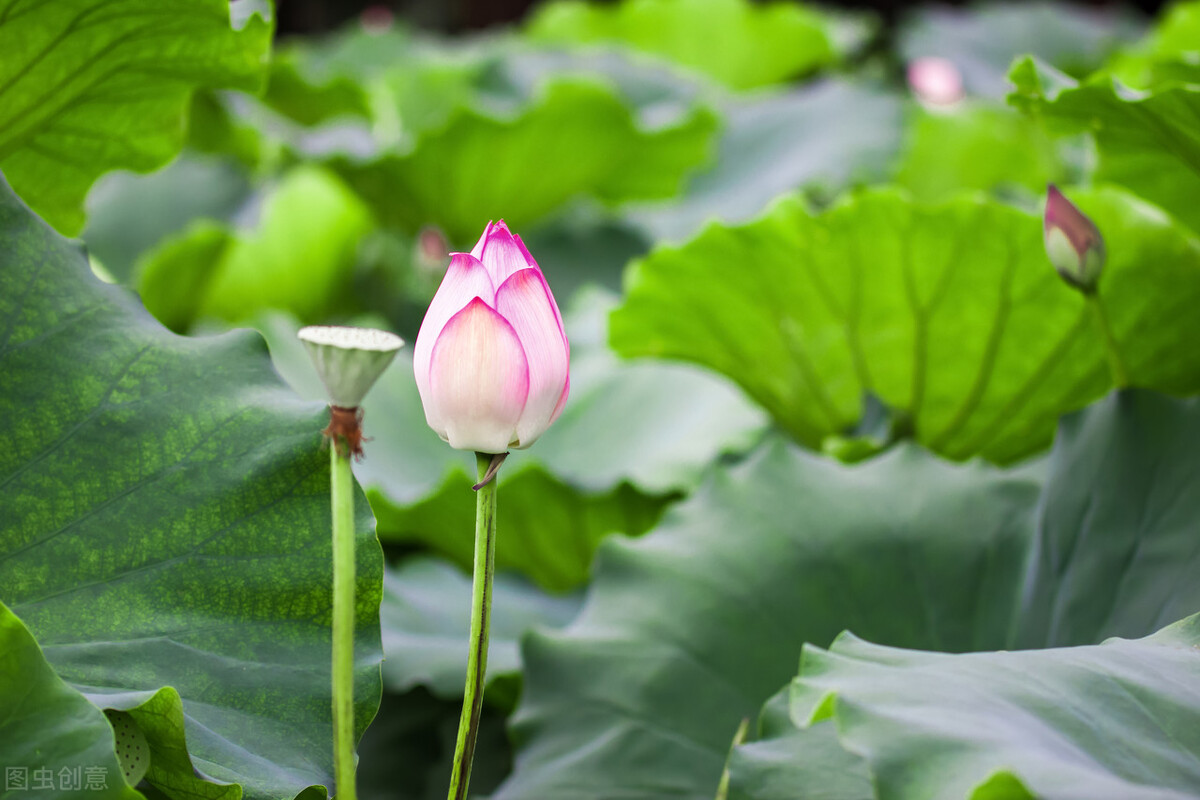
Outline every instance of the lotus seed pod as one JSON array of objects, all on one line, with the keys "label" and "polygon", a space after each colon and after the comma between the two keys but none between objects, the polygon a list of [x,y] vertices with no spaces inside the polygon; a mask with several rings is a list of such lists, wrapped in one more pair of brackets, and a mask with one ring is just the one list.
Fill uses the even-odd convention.
[{"label": "lotus seed pod", "polygon": [[130,786],[135,786],[144,778],[150,763],[150,751],[147,740],[140,728],[128,713],[109,709],[104,712],[114,732],[115,751],[125,779]]},{"label": "lotus seed pod", "polygon": [[300,329],[297,336],[304,342],[333,406],[350,409],[358,407],[369,390],[392,361],[404,341],[394,334],[382,330],[342,326],[311,326]]}]

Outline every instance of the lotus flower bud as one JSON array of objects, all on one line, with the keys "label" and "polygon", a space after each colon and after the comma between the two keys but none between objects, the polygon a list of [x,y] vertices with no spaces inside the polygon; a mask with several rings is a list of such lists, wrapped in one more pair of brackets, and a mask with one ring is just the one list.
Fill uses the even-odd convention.
[{"label": "lotus flower bud", "polygon": [[954,105],[964,97],[962,76],[956,65],[947,59],[939,57],[921,57],[915,59],[908,64],[906,72],[907,81],[917,99],[927,106],[938,107]]},{"label": "lotus flower bud", "polygon": [[1046,252],[1052,264],[1064,280],[1087,294],[1094,292],[1106,259],[1105,244],[1097,226],[1062,194],[1052,183],[1048,187],[1044,218],[1044,239]]},{"label": "lotus flower bud", "polygon": [[414,346],[414,370],[428,425],[454,448],[485,453],[497,453],[529,447],[561,413],[569,393],[569,346],[556,303],[542,272],[520,238],[512,234],[502,220],[488,225],[471,253],[455,253],[424,318]]}]

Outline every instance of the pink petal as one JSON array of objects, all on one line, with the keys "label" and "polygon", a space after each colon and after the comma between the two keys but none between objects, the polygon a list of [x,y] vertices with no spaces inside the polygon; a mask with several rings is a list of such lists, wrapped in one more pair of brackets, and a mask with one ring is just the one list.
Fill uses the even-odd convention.
[{"label": "pink petal", "polygon": [[564,399],[569,371],[569,348],[553,296],[540,270],[534,267],[519,270],[500,286],[496,295],[496,309],[512,326],[520,340],[528,361],[529,375],[528,401],[517,427],[517,447],[524,448],[532,444],[549,426]]},{"label": "pink petal", "polygon": [[527,261],[527,266],[538,266],[536,262],[521,238],[519,234],[513,234],[513,238]]},{"label": "pink petal", "polygon": [[425,407],[429,409],[429,373],[432,350],[448,320],[477,297],[488,303],[494,303],[494,286],[486,270],[478,260],[468,254],[454,253],[443,280],[429,306],[414,344],[414,373],[420,396]]},{"label": "pink petal", "polygon": [[519,270],[535,265],[530,257],[527,261],[528,251],[515,240],[504,221],[501,220],[489,226],[485,234],[483,244],[479,258],[487,269],[493,280],[493,285],[498,286]]},{"label": "pink petal", "polygon": [[434,344],[429,371],[429,400],[425,405],[427,421],[453,448],[489,453],[504,452],[516,438],[516,429],[525,407],[530,385],[530,371],[524,350],[513,326],[481,299],[475,298],[447,322]]},{"label": "pink petal", "polygon": [[477,259],[481,258],[486,241],[493,228],[493,222],[489,221],[483,232],[475,245],[469,253]]}]

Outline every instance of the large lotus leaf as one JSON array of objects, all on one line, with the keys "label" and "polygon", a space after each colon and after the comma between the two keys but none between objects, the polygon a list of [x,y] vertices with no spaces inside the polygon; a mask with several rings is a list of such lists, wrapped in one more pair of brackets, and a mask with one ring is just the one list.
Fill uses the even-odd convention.
[{"label": "large lotus leaf", "polygon": [[[332,784],[329,657],[330,571],[328,453],[320,448],[324,411],[296,399],[273,372],[260,337],[243,332],[210,339],[186,339],[166,332],[126,291],[95,280],[80,249],[54,233],[5,188],[0,205],[0,428],[8,432],[0,463],[0,598],[27,623],[57,674],[99,705],[162,718],[161,728],[175,738],[155,740],[147,723],[152,746],[179,754],[185,746],[192,760],[155,782],[165,791],[194,782],[192,766],[211,779],[240,784],[246,798],[291,798],[306,787]],[[361,732],[373,714],[380,692],[378,610],[382,562],[365,501],[359,494],[357,728]],[[167,718],[173,705],[181,709],[182,726]]]},{"label": "large lotus leaf", "polygon": [[638,540],[610,539],[602,543],[589,596],[579,617],[560,634],[532,634],[524,640],[524,689],[512,730],[519,752],[514,775],[495,796],[499,800],[532,798],[713,798],[736,728],[794,674],[803,641],[827,643],[847,626],[889,643],[956,651],[1004,646],[1038,487],[1029,474],[1006,474],[980,463],[953,466],[908,444],[863,465],[846,467],[775,439],[743,464],[716,472],[691,498],[670,510],[660,528]]},{"label": "large lotus leaf", "polygon": [[[1046,259],[1038,215],[969,196],[934,206],[916,204],[892,189],[860,193],[820,215],[809,214],[797,199],[783,199],[759,220],[740,227],[711,226],[683,247],[657,249],[630,270],[626,303],[612,315],[612,344],[621,354],[667,356],[699,362],[733,378],[799,441],[814,446],[860,419],[863,393],[871,392],[909,421],[918,441],[954,459],[978,454],[1002,463],[1031,454],[1049,443],[1057,417],[1102,395],[1111,386],[1100,336],[1082,296],[1060,280]],[[1180,394],[1200,389],[1200,317],[1191,312],[1200,301],[1200,243],[1153,208],[1115,189],[1070,193],[1103,230],[1110,255],[1099,293],[1134,384]]]},{"label": "large lotus leaf", "polygon": [[[499,474],[499,519],[496,563],[521,572],[552,591],[569,589],[585,581],[595,543],[609,532],[639,534],[655,523],[667,497],[696,486],[705,468],[724,452],[744,452],[763,434],[764,416],[725,381],[688,365],[619,361],[606,347],[606,313],[615,300],[607,293],[591,292],[579,296],[566,313],[566,327],[572,343],[572,395],[561,416],[532,449],[513,453]],[[469,568],[472,556],[474,508],[470,456],[451,449],[428,428],[413,378],[408,347],[366,399],[364,428],[371,438],[364,461],[355,467],[359,478],[370,491],[382,539],[394,541],[420,541]],[[324,394],[294,333],[295,323],[276,315],[260,323],[281,373],[304,396],[319,397]]]},{"label": "large lotus leaf", "polygon": [[[1137,637],[1200,608],[1200,587],[1190,578],[1200,570],[1200,554],[1195,545],[1200,526],[1200,503],[1189,489],[1197,480],[1194,450],[1200,443],[1200,405],[1196,400],[1176,401],[1146,392],[1117,392],[1081,414],[1063,418],[1056,447],[1046,463],[1048,475],[1037,512],[1028,560],[1021,582],[1021,601],[1005,648],[1092,645],[1112,635]],[[760,798],[806,796],[816,770],[838,769],[819,786],[836,787],[863,772],[827,746],[833,736],[832,722],[801,730],[782,722],[770,704],[763,712],[761,740],[736,749],[731,759],[731,797],[758,797],[758,788],[767,788]],[[1010,726],[994,714],[988,719],[971,719],[963,730],[1002,730]],[[941,797],[925,783],[912,797]],[[1020,669],[1041,676],[1042,668],[1019,660]],[[854,712],[838,706],[839,728]],[[895,758],[915,761],[925,757],[908,750]],[[979,767],[973,781],[979,783],[990,770]],[[1144,796],[1125,788],[1114,797]],[[856,738],[848,743],[854,752],[865,752]],[[1096,790],[1071,796],[1102,797]],[[1030,741],[1046,742],[1021,728]],[[850,794],[845,800],[876,796]],[[935,718],[923,713],[908,720]],[[966,789],[945,796],[963,797]],[[930,703],[930,696],[921,695],[919,702]],[[944,733],[945,716],[937,725]],[[880,796],[909,796],[894,792]],[[974,702],[958,708],[977,708]]]},{"label": "large lotus leaf", "polygon": [[968,101],[947,109],[927,110],[920,107],[913,108],[906,123],[905,143],[894,167],[894,182],[910,191],[916,200],[934,202],[944,200],[963,190],[979,190],[1011,193],[1042,194],[1048,182],[1062,182],[1065,176],[1052,140],[1035,121],[1012,110]]},{"label": "large lotus leaf", "polygon": [[846,633],[827,650],[806,646],[791,697],[792,717],[802,725],[833,718],[843,744],[866,757],[880,799],[945,800],[999,798],[1087,798],[1091,800],[1184,800],[1195,797],[1200,781],[1200,617],[1193,616],[1139,640],[1112,639],[1099,645],[1040,650],[949,655],[878,646]]},{"label": "large lotus leaf", "polygon": [[1069,132],[1091,131],[1100,154],[1096,178],[1119,183],[1165,209],[1200,233],[1200,209],[1194,201],[1200,190],[1200,86],[1169,82],[1145,91],[1128,89],[1103,72],[1080,83],[1028,57],[1015,64],[1009,76],[1016,88],[1008,99],[1012,104],[1047,120],[1056,129]]},{"label": "large lotus leaf", "polygon": [[782,93],[724,99],[720,105],[725,121],[713,166],[690,180],[682,196],[666,203],[635,205],[624,212],[630,223],[647,231],[655,240],[684,240],[696,233],[703,223],[715,218],[727,223],[741,222],[755,217],[779,195],[807,185],[832,193],[853,180],[880,177],[900,144],[901,102],[895,94],[842,80],[834,80]]},{"label": "large lotus leaf", "polygon": [[[713,797],[736,727],[783,684],[778,674],[795,668],[802,641],[824,646],[843,630],[892,646],[951,652],[1011,648],[1047,617],[1064,619],[1054,600],[1091,625],[1054,625],[1062,639],[1146,634],[1166,616],[1200,611],[1200,588],[1195,585],[1200,498],[1184,489],[1194,478],[1200,403],[1127,390],[1070,418],[1050,460],[1003,471],[980,463],[954,465],[908,443],[857,466],[844,466],[776,441],[743,464],[721,472],[667,516],[660,527],[639,540],[609,540],[601,548],[589,596],[579,617],[559,634],[536,634],[526,639],[523,700],[514,718],[517,770],[496,798]],[[749,755],[771,773],[746,774],[748,763],[731,762],[731,798],[757,780],[784,797],[780,784],[840,764],[837,800],[855,800],[863,771],[852,760],[788,765],[786,755],[767,746]],[[1097,491],[1113,495],[1074,516],[1056,510],[1058,496],[1074,509]],[[828,730],[791,743],[827,752]],[[1161,494],[1150,477],[1126,482],[1138,468],[1162,475]],[[1045,555],[1052,547],[1072,551],[1067,559]],[[1164,451],[1161,444],[1173,435],[1182,441]],[[1120,531],[1112,545],[1099,538]]]},{"label": "large lotus leaf", "polygon": [[4,0],[0,4],[0,160],[0,167],[13,187],[40,215],[68,234],[77,233],[84,225],[83,200],[94,179],[113,168],[149,171],[164,165],[183,145],[186,104],[196,87],[228,87],[255,89],[264,77],[272,25],[255,14],[238,31],[231,27],[229,4],[223,0],[121,0],[96,4],[90,0],[58,0],[38,3]]},{"label": "large lotus leaf", "polygon": [[866,761],[843,748],[831,724],[800,728],[792,723],[789,712],[790,687],[773,696],[765,705],[752,738],[732,750],[729,759],[728,800],[876,800]]},{"label": "large lotus leaf", "polygon": [[760,5],[742,0],[626,0],[610,5],[574,0],[556,0],[541,7],[527,25],[527,34],[536,41],[562,44],[618,43],[666,58],[685,67],[701,71],[731,88],[744,89],[777,83],[836,61],[834,21],[810,7],[794,3],[774,2]]},{"label": "large lotus leaf", "polygon": [[135,800],[141,796],[127,784],[115,752],[114,732],[103,713],[61,679],[47,663],[32,635],[10,610],[0,603],[0,763],[4,768],[4,797],[87,798],[98,800]]},{"label": "large lotus leaf", "polygon": [[1200,81],[1200,1],[1173,3],[1144,39],[1116,56],[1105,65],[1105,70],[1115,75],[1125,84],[1139,88],[1147,88],[1164,81],[1177,80],[1195,83]]},{"label": "large lotus leaf", "polygon": [[959,69],[967,92],[995,99],[1003,98],[1010,88],[1005,76],[1013,59],[1020,55],[1031,54],[1073,74],[1085,74],[1100,65],[1105,56],[1137,32],[1141,24],[1131,15],[1117,8],[1098,9],[1064,3],[1039,1],[1033,2],[984,2],[965,9],[931,4],[918,10],[902,26],[897,46],[905,61],[934,55],[949,60]]},{"label": "large lotus leaf", "polygon": [[458,247],[471,246],[488,220],[502,217],[517,230],[527,227],[579,196],[592,196],[606,203],[667,197],[676,193],[688,172],[706,161],[718,121],[707,108],[693,107],[685,116],[653,129],[643,124],[615,91],[593,80],[566,78],[547,83],[532,101],[509,114],[493,114],[477,108],[456,108],[443,127],[425,133],[410,152],[389,152],[364,158],[340,154],[328,161],[370,203],[384,222],[414,232],[426,224],[438,224]]},{"label": "large lotus leaf", "polygon": [[211,222],[195,222],[181,233],[166,239],[138,263],[137,284],[148,309],[172,330],[186,330],[198,317],[243,322],[265,309],[284,309],[309,322],[319,322],[347,299],[359,243],[374,223],[367,207],[334,175],[318,166],[306,165],[289,170],[262,202],[261,218],[253,229],[242,232]]},{"label": "large lotus leaf", "polygon": [[88,220],[81,237],[87,245],[89,257],[100,262],[109,273],[124,283],[133,278],[133,267],[140,257],[168,235],[177,232],[198,217],[224,221],[231,219],[250,195],[250,181],[245,172],[226,160],[186,152],[168,166],[147,176],[118,171],[104,176],[89,193],[87,203]]},{"label": "large lotus leaf", "polygon": [[[469,646],[472,586],[470,574],[445,561],[428,557],[412,557],[385,573],[381,621],[385,658],[383,674],[388,691],[401,692],[422,684],[439,697],[454,700],[462,697]],[[489,680],[520,672],[519,640],[525,631],[537,627],[560,628],[573,618],[581,604],[579,595],[551,596],[516,576],[501,571],[494,576],[487,675]]]},{"label": "large lotus leaf", "polygon": [[1110,636],[1140,637],[1200,609],[1200,547],[1200,498],[1193,490],[1200,478],[1200,465],[1194,455],[1200,447],[1200,400],[1174,401],[1144,391],[1114,393],[1085,413],[1064,418],[1048,465],[1052,476],[1039,509],[1039,522],[1022,598],[1021,626],[1015,631],[1012,646],[1035,647],[1094,644]]}]

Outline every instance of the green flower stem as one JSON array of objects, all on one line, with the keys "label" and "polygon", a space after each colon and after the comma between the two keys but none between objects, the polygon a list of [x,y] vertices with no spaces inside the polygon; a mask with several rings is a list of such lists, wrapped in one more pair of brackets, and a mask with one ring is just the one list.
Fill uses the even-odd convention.
[{"label": "green flower stem", "polygon": [[[490,480],[476,490],[476,519],[470,645],[463,704],[457,738],[448,797],[452,800],[465,800],[467,793],[482,706],[487,659],[492,596],[496,526],[496,480]],[[476,452],[478,479],[481,484],[485,480],[494,455]]]},{"label": "green flower stem", "polygon": [[333,539],[333,573],[332,672],[336,797],[340,800],[355,800],[354,703],[353,697],[354,683],[355,567],[355,540],[353,483],[349,449],[335,438],[331,445],[331,488]]},{"label": "green flower stem", "polygon": [[1087,303],[1091,308],[1092,313],[1101,332],[1113,382],[1118,389],[1126,388],[1129,384],[1128,374],[1120,354],[1119,348],[1105,312],[1097,294],[1093,293],[1087,295]]}]

